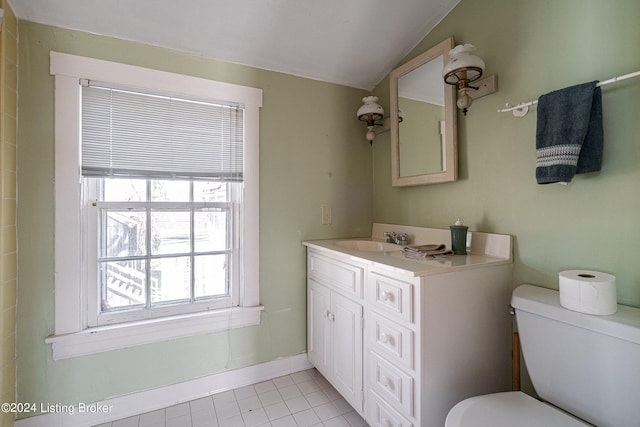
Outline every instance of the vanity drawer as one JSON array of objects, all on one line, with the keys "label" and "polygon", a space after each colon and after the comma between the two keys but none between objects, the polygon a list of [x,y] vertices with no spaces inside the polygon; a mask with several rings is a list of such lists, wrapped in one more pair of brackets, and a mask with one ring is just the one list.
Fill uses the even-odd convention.
[{"label": "vanity drawer", "polygon": [[380,356],[372,352],[369,356],[369,374],[368,376],[371,380],[371,387],[388,403],[407,414],[413,417],[414,413],[414,382],[413,377],[388,363]]},{"label": "vanity drawer", "polygon": [[414,335],[413,331],[375,313],[369,311],[368,315],[371,320],[370,327],[367,327],[369,336],[369,341],[372,348],[381,355],[388,357],[391,363],[397,363],[406,368],[413,369],[414,363]]},{"label": "vanity drawer", "polygon": [[413,284],[394,279],[372,272],[369,274],[368,290],[368,294],[367,298],[373,308],[384,313],[410,323],[413,323],[413,312],[414,300]]},{"label": "vanity drawer", "polygon": [[310,252],[308,256],[307,273],[309,278],[341,292],[362,299],[363,295],[364,267],[345,263],[329,257],[324,256],[314,252]]},{"label": "vanity drawer", "polygon": [[369,392],[369,399],[367,421],[372,427],[413,427],[413,423],[403,416],[397,411],[392,408],[374,391],[370,389]]}]

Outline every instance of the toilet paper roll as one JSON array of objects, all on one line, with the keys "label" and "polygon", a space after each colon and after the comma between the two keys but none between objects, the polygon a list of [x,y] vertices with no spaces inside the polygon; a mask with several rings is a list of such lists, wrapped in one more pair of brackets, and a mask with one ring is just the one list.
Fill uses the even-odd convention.
[{"label": "toilet paper roll", "polygon": [[600,315],[608,315],[617,312],[617,298],[615,276],[603,272],[579,270],[568,270],[559,273],[559,287],[560,303],[562,307],[575,311],[589,314]]}]

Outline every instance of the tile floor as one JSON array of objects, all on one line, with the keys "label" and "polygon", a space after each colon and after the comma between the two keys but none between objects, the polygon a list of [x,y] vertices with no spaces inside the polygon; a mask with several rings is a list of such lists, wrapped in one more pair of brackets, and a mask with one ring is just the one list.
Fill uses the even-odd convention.
[{"label": "tile floor", "polygon": [[311,369],[222,393],[132,417],[99,425],[98,427],[279,427],[369,427],[357,413],[321,375],[317,370]]}]

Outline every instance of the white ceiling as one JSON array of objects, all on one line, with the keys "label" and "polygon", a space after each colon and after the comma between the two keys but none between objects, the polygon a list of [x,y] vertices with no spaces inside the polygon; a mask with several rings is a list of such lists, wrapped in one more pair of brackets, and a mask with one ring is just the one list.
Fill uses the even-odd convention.
[{"label": "white ceiling", "polygon": [[7,0],[18,18],[35,22],[141,42],[255,67],[370,90],[392,70],[460,0]]}]

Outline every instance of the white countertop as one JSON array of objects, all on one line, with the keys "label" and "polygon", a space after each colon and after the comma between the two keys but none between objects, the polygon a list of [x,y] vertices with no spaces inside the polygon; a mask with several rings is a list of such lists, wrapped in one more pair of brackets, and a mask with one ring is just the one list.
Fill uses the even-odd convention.
[{"label": "white countertop", "polygon": [[[481,251],[474,253],[473,246],[471,252],[467,255],[449,255],[444,258],[433,258],[417,259],[405,257],[402,251],[402,246],[397,245],[397,250],[382,252],[361,251],[337,246],[336,242],[347,240],[368,240],[381,241],[376,239],[359,238],[355,239],[335,239],[304,241],[303,245],[320,251],[335,252],[346,255],[357,261],[368,263],[376,263],[383,267],[396,272],[416,277],[442,273],[455,270],[477,268],[502,264],[512,264],[510,248],[507,256],[493,256]],[[510,236],[505,236],[510,244]],[[443,243],[434,241],[433,243]]]}]

